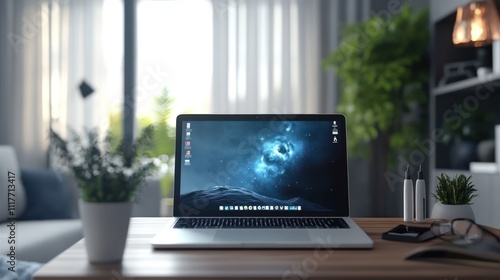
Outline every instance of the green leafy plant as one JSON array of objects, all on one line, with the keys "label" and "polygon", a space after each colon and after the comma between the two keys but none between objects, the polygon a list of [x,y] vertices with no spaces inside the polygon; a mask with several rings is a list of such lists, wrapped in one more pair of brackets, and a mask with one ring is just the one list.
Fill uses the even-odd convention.
[{"label": "green leafy plant", "polygon": [[175,151],[175,128],[168,124],[171,117],[174,99],[165,87],[160,94],[154,97],[152,109],[154,112],[153,118],[141,118],[139,122],[141,127],[145,127],[149,125],[153,125],[155,129],[155,144],[149,150],[150,153],[155,156],[159,156],[166,155],[173,158]]},{"label": "green leafy plant", "polygon": [[162,161],[167,168],[165,174],[161,179],[161,186],[163,197],[172,197],[172,189],[174,178],[175,131],[175,128],[168,123],[171,117],[174,100],[171,96],[167,88],[164,88],[160,94],[154,98],[153,108],[155,115],[152,120],[142,119],[139,122],[142,127],[149,125],[153,125],[155,128],[155,145],[147,151],[151,154],[151,155],[162,159]]},{"label": "green leafy plant", "polygon": [[[161,178],[161,188],[163,197],[172,197],[172,187],[174,179],[174,164],[175,142],[175,127],[169,123],[172,113],[172,108],[175,100],[170,94],[168,89],[164,88],[161,93],[154,97],[153,102],[150,107],[152,114],[138,116],[138,125],[141,130],[148,126],[153,126],[155,131],[153,145],[149,146],[146,151],[149,156],[160,159],[161,163],[160,168],[160,174],[164,174]],[[122,118],[122,112],[111,112],[109,116],[110,130],[110,134],[116,138],[122,134],[121,126]],[[112,147],[117,147],[118,143],[113,143]]]},{"label": "green leafy plant", "polygon": [[475,189],[473,184],[470,180],[471,176],[467,177],[463,174],[458,174],[453,178],[451,178],[447,175],[443,173],[437,177],[438,183],[436,190],[436,192],[431,195],[443,204],[448,205],[458,205],[471,204],[472,199],[478,195],[474,193],[478,190]]},{"label": "green leafy plant", "polygon": [[427,49],[429,40],[428,23],[428,9],[413,12],[410,5],[406,4],[399,13],[385,18],[376,15],[361,23],[346,26],[343,32],[343,38],[338,48],[322,62],[325,67],[333,67],[341,81],[341,95],[337,110],[346,115],[348,124],[349,148],[350,154],[364,156],[370,158],[380,151],[380,156],[389,159],[397,159],[397,153],[405,150],[410,151],[416,147],[413,141],[423,134],[422,120],[425,114],[412,118],[407,114],[415,109],[426,104],[429,72]]},{"label": "green leafy plant", "polygon": [[[145,151],[152,145],[154,134],[154,126],[147,126],[128,150],[122,138],[116,148],[112,148],[112,143],[117,142],[115,138],[109,134],[100,142],[98,129],[88,130],[84,138],[73,132],[70,140],[65,140],[52,130],[50,131],[51,149],[56,164],[70,171],[74,176],[82,193],[83,200],[89,202],[118,202],[131,201],[139,187],[146,177],[153,174],[157,167],[153,160],[143,158],[148,155]],[[127,152],[133,160],[131,165],[126,165],[125,156]]]},{"label": "green leafy plant", "polygon": [[376,195],[372,212],[376,215],[386,215],[387,201],[387,185],[389,180],[394,180],[394,176],[385,178],[389,168],[394,167],[400,155],[404,157],[418,148],[416,139],[425,139],[427,108],[427,99],[429,72],[428,45],[429,39],[428,22],[428,8],[413,12],[409,4],[405,4],[400,11],[387,17],[374,15],[365,21],[344,27],[341,44],[322,62],[325,68],[334,68],[340,82],[340,95],[337,111],[346,115],[349,141],[348,149],[351,156],[361,156],[370,160],[371,188]]}]

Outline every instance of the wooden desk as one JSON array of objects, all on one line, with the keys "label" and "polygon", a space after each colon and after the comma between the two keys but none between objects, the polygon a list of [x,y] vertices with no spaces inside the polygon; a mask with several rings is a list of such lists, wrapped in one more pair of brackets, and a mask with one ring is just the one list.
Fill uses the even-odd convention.
[{"label": "wooden desk", "polygon": [[88,263],[83,240],[78,242],[43,267],[35,276],[36,280],[49,279],[114,279],[119,280],[138,279],[321,279],[344,278],[358,279],[362,278],[397,279],[422,278],[447,279],[500,279],[500,270],[474,268],[403,260],[412,249],[430,244],[435,241],[417,244],[381,240],[381,233],[403,222],[401,218],[359,218],[355,219],[374,241],[374,248],[370,250],[192,250],[153,250],[148,241],[165,225],[166,218],[132,218],[123,262],[119,264],[93,265]]}]

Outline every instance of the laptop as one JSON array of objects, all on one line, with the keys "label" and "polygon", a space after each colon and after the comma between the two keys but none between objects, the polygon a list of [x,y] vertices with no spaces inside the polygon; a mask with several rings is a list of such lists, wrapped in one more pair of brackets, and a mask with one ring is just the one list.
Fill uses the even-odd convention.
[{"label": "laptop", "polygon": [[338,114],[294,115],[213,115],[185,114],[176,118],[176,146],[173,215],[165,226],[151,241],[153,248],[333,248],[373,248],[373,242],[366,234],[349,216],[349,198],[346,126],[345,116]]}]

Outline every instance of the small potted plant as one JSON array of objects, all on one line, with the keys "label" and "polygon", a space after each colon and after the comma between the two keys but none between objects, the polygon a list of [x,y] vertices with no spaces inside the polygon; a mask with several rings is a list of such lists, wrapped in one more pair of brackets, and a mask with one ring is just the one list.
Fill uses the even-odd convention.
[{"label": "small potted plant", "polygon": [[89,261],[95,263],[122,261],[132,208],[132,202],[139,187],[147,177],[155,172],[157,166],[152,159],[147,160],[145,152],[153,143],[154,128],[150,126],[144,129],[134,143],[127,149],[124,140],[118,141],[109,135],[100,141],[98,130],[88,130],[83,139],[74,132],[70,140],[65,140],[54,131],[50,130],[51,150],[55,166],[67,170],[73,175],[82,194],[82,198],[79,202],[80,215],[82,219],[85,241]]},{"label": "small potted plant", "polygon": [[471,207],[472,199],[477,196],[475,187],[471,180],[471,176],[467,177],[463,174],[457,174],[454,178],[450,178],[447,174],[442,173],[438,178],[437,176],[438,182],[435,193],[431,195],[438,200],[433,209],[431,218],[451,219],[460,218],[468,218],[475,221],[475,217]]}]

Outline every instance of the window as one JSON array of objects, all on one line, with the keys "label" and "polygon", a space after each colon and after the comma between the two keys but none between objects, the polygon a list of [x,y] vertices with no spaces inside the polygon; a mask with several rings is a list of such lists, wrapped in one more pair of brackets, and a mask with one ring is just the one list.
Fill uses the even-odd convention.
[{"label": "window", "polygon": [[209,110],[211,87],[212,55],[212,8],[210,0],[169,0],[165,1],[143,0],[137,3],[137,79],[136,84],[137,118],[150,117],[155,96],[161,94],[164,89],[168,90],[169,96],[173,98],[171,125],[175,116],[180,113],[191,112],[201,113]]},{"label": "window", "polygon": [[[210,108],[212,57],[212,6],[210,0],[167,0],[163,1],[151,0],[142,0],[137,2],[136,51],[136,63],[135,100],[137,131],[152,123],[156,128],[157,146],[150,151],[150,155],[163,159],[162,191],[164,196],[170,196],[173,179],[174,137],[175,116],[182,113],[206,113]],[[109,42],[123,42],[123,3],[119,0],[105,0],[104,5],[105,20],[103,40]],[[110,115],[110,129],[112,133],[121,136],[122,127],[123,91],[116,92],[116,102]],[[113,67],[122,67],[122,60],[113,60],[109,58],[123,57],[123,47],[118,50],[106,49],[105,62]],[[121,80],[115,80],[121,84]]]}]

